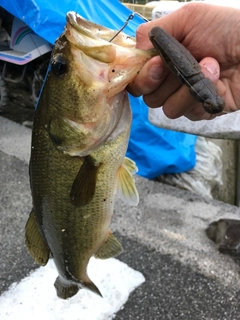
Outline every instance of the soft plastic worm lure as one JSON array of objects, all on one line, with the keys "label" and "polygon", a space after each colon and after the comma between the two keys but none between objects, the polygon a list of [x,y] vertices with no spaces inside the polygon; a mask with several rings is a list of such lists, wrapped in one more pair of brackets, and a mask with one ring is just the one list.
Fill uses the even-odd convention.
[{"label": "soft plastic worm lure", "polygon": [[182,83],[183,83],[189,87],[191,93],[197,101],[201,102],[205,111],[211,114],[219,113],[223,111],[225,103],[223,98],[219,96],[215,87],[211,80],[205,77],[201,71],[201,67],[196,60],[186,48],[182,45],[174,38],[164,30],[159,27],[153,27],[149,33],[149,37],[152,43],[164,62],[167,66],[174,74],[178,76]]},{"label": "soft plastic worm lure", "polygon": [[[181,81],[181,82],[189,87],[191,93],[196,100],[202,103],[204,110],[210,114],[214,114],[222,112],[225,113],[223,110],[225,105],[224,99],[218,95],[216,88],[210,79],[205,77],[201,71],[201,67],[197,61],[185,47],[163,29],[159,27],[153,27],[149,33],[149,37],[153,45],[165,64]],[[138,13],[135,12],[129,15],[124,24],[118,32],[108,41],[110,42],[127,26],[128,22],[134,18],[134,15],[138,15],[147,22],[149,21]]]}]

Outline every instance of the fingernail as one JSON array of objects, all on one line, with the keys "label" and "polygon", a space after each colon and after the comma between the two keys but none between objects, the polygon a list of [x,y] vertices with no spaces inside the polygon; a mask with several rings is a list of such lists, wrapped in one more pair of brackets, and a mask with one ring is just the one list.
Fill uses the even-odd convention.
[{"label": "fingernail", "polygon": [[219,69],[217,64],[209,62],[205,62],[207,63],[203,63],[202,67],[203,65],[205,69],[209,71],[208,72],[215,76],[219,76]]},{"label": "fingernail", "polygon": [[149,76],[154,80],[161,80],[162,78],[162,72],[163,70],[161,66],[157,65],[153,65],[149,70]]}]

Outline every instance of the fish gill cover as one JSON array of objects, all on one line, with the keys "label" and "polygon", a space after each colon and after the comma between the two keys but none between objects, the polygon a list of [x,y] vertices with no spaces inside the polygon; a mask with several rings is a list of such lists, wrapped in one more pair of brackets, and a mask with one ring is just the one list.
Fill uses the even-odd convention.
[{"label": "fish gill cover", "polygon": [[[133,114],[133,121],[127,156],[136,162],[139,169],[138,174],[144,177],[152,179],[162,174],[183,172],[191,169],[195,166],[196,156],[194,148],[196,140],[196,136],[154,127],[148,120],[148,110],[142,98],[136,98],[130,97],[130,101]],[[100,0],[96,1],[88,0],[63,0],[60,2],[57,0],[1,0],[1,6],[13,15],[25,22],[34,32],[52,44],[64,29],[66,21],[66,13],[69,11],[75,11],[87,19],[99,24],[116,30],[121,28],[131,12],[119,0]],[[124,30],[125,33],[134,36],[138,25],[144,22],[140,17],[135,16]]]}]

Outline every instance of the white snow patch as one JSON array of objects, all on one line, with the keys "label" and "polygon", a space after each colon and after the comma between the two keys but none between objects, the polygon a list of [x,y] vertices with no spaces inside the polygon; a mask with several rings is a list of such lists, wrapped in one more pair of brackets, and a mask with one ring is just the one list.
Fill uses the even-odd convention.
[{"label": "white snow patch", "polygon": [[53,284],[57,276],[57,272],[53,260],[50,260],[46,267],[41,267],[34,271],[27,277],[21,280],[21,282],[12,284],[9,289],[0,296],[0,320],[10,320],[21,319],[28,320],[32,319],[57,320],[109,320],[114,318],[117,311],[121,309],[124,304],[127,300],[131,292],[145,281],[144,276],[139,272],[134,270],[124,263],[114,258],[103,260],[92,258],[89,263],[88,274],[92,281],[97,285],[103,296],[102,298],[86,289],[82,289],[72,298],[65,300],[58,298]]}]

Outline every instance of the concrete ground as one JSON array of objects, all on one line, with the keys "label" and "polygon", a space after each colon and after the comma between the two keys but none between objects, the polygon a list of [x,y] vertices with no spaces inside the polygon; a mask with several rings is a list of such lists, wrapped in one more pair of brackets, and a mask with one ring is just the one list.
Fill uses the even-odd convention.
[{"label": "concrete ground", "polygon": [[222,175],[222,185],[216,185],[212,191],[213,198],[231,204],[239,206],[239,187],[238,182],[239,162],[239,153],[238,155],[239,149],[239,141],[233,140],[211,139],[209,140],[214,143],[220,147],[222,151],[221,159],[223,168]]},{"label": "concrete ground", "polygon": [[[117,315],[115,319],[119,320],[134,319],[153,320],[157,319],[166,320],[170,319],[195,320],[240,320],[240,305],[239,300],[240,288],[239,265],[234,262],[230,256],[219,254],[214,243],[209,240],[205,234],[205,228],[213,221],[222,218],[229,218],[240,219],[239,208],[214,200],[205,199],[195,194],[153,181],[152,182],[137,176],[136,180],[141,202],[138,207],[129,207],[117,199],[112,225],[112,229],[117,237],[123,243],[124,251],[118,258],[142,273],[146,279],[145,283],[133,292],[125,306]],[[1,254],[0,273],[0,294],[6,290],[10,284],[21,279],[33,269],[37,267],[28,254],[24,244],[24,228],[31,206],[31,200],[28,177],[28,166],[31,130],[0,117],[0,250]]]}]

